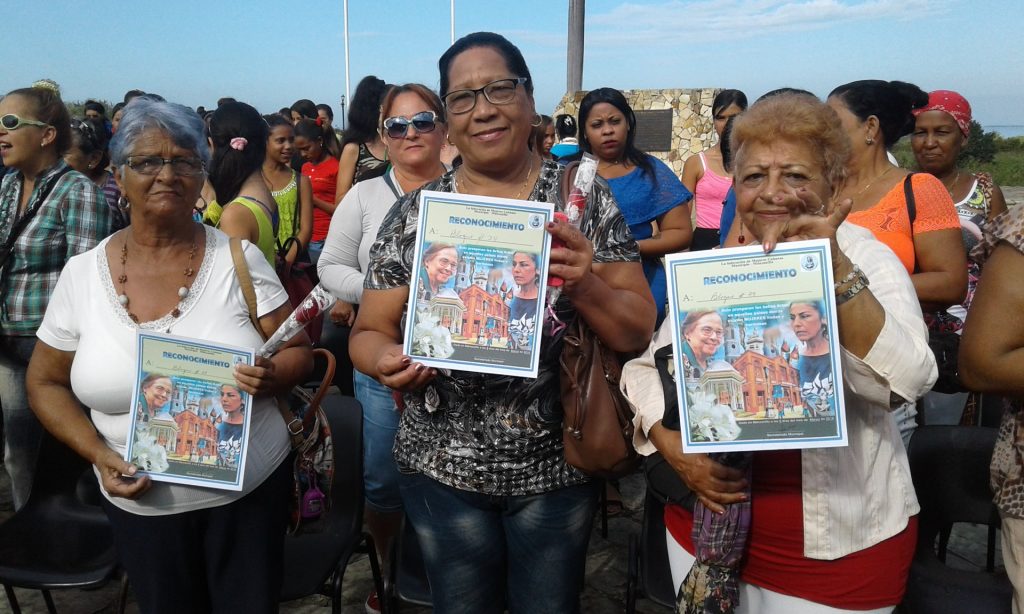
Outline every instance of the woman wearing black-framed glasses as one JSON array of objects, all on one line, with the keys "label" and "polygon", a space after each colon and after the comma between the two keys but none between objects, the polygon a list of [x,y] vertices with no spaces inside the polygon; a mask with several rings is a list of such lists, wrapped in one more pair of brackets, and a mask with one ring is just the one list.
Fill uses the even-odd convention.
[{"label": "woman wearing black-framed glasses", "polygon": [[[116,178],[133,212],[132,224],[68,262],[56,285],[27,374],[30,402],[44,427],[93,465],[102,487],[102,505],[109,518],[121,566],[126,570],[142,612],[276,612],[282,574],[284,532],[291,481],[289,434],[273,397],[304,379],[313,366],[308,337],[304,332],[269,359],[257,358],[255,366],[236,364],[231,387],[252,397],[248,418],[244,478],[237,492],[154,480],[139,472],[147,467],[123,460],[132,427],[133,387],[138,371],[136,339],[139,330],[167,332],[213,343],[255,348],[287,318],[293,308],[271,265],[256,242],[242,242],[241,253],[252,277],[256,322],[252,322],[235,268],[229,235],[193,220],[192,211],[212,162],[202,119],[191,108],[142,96],[126,104],[121,125],[110,146]],[[208,464],[192,457],[213,457],[217,442],[235,438],[227,427],[217,429],[213,415],[183,417],[182,437],[162,445],[201,475]],[[238,131],[223,146],[231,157],[252,150],[252,160],[262,161],[263,134],[240,136],[244,124],[233,124]],[[243,172],[223,174],[212,182],[218,193],[252,190],[242,159],[223,166]],[[231,117],[221,115],[213,127],[214,161]],[[168,390],[182,374],[169,372]],[[244,582],[225,570],[244,570]],[[242,188],[227,183],[232,178],[242,183]],[[257,170],[255,181],[266,191]],[[155,428],[152,421],[136,429]]]},{"label": "woman wearing black-framed glasses", "polygon": [[[586,549],[598,493],[597,483],[566,463],[562,442],[562,410],[558,383],[561,331],[540,335],[540,367],[537,379],[437,370],[415,362],[402,352],[400,326],[409,295],[419,191],[406,194],[385,217],[371,251],[360,310],[354,325],[350,352],[356,368],[403,395],[404,408],[393,452],[403,471],[399,478],[404,510],[421,543],[435,612],[578,612]],[[560,189],[564,170],[555,163],[540,160],[529,148],[533,125],[538,124],[529,69],[519,49],[499,34],[480,32],[461,38],[439,59],[440,89],[447,111],[448,137],[460,150],[464,164],[423,188],[438,191],[551,202],[556,211],[564,211]],[[647,345],[654,327],[655,306],[639,263],[639,251],[605,183],[596,182],[577,227],[556,221],[547,230],[566,245],[551,249],[549,272],[564,279],[562,295],[552,308],[564,322],[581,316],[606,345],[616,351],[636,351]]]},{"label": "woman wearing black-framed glasses", "polygon": [[3,413],[6,469],[11,477],[15,510],[27,500],[31,488],[41,432],[39,423],[28,407],[25,384],[25,369],[36,342],[35,337],[59,274],[70,257],[91,248],[111,232],[111,216],[102,193],[87,177],[71,169],[61,157],[72,144],[71,119],[54,83],[42,80],[32,87],[14,90],[0,100],[0,154],[5,166],[14,170],[7,173],[0,184],[0,403]]}]

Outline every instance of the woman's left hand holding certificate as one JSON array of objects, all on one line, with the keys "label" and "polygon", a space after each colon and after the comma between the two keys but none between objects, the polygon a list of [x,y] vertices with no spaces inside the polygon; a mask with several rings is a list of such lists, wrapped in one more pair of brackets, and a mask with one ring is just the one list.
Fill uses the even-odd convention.
[{"label": "woman's left hand holding certificate", "polygon": [[96,458],[90,460],[99,473],[103,489],[112,496],[130,499],[138,498],[152,487],[152,480],[146,475],[136,476],[137,468],[134,464],[128,462],[119,454],[108,447],[104,446],[100,449]]},{"label": "woman's left hand holding certificate", "polygon": [[404,392],[410,392],[420,389],[432,380],[437,374],[437,370],[414,361],[402,352],[402,345],[396,344],[384,350],[377,361],[377,371],[382,384],[393,390]]}]

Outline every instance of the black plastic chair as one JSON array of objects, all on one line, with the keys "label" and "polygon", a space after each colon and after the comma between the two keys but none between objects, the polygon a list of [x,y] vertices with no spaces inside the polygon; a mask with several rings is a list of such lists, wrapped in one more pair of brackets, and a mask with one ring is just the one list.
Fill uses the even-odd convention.
[{"label": "black plastic chair", "polygon": [[636,600],[639,596],[643,596],[657,604],[675,610],[676,591],[673,586],[666,542],[666,530],[664,522],[664,504],[648,489],[645,498],[639,539],[635,534],[630,536],[629,545],[627,575],[626,608],[627,614],[635,612]]},{"label": "black plastic chair", "polygon": [[362,446],[362,413],[360,404],[355,398],[328,394],[321,403],[331,428],[335,458],[335,470],[330,510],[307,531],[287,536],[285,540],[284,571],[281,601],[288,601],[315,594],[322,594],[332,599],[332,613],[340,614],[342,585],[345,569],[355,553],[362,553],[368,555],[376,589],[379,595],[385,595],[381,572],[372,538],[362,530],[363,503]]},{"label": "black plastic chair", "polygon": [[[50,591],[59,589],[99,587],[113,577],[118,567],[112,532],[107,516],[99,506],[99,488],[90,464],[49,434],[44,432],[36,472],[36,477],[28,501],[20,510],[0,526],[0,581],[3,585],[12,610],[16,614],[21,611],[13,587],[41,590],[49,613],[57,612]],[[127,579],[122,572],[117,612],[124,612],[127,596]]]},{"label": "black plastic chair", "polygon": [[[915,432],[908,449],[914,484],[921,507],[917,548],[910,572],[903,605],[910,614],[959,614],[964,612],[1009,613],[1011,608],[1012,588],[1005,573],[991,573],[992,561],[985,572],[949,568],[944,564],[949,531],[954,523],[966,522],[998,527],[1000,520],[989,489],[989,465],[997,433],[992,427],[936,426],[919,427]],[[939,540],[938,554],[935,545],[937,536]],[[989,558],[993,552],[990,543]]]}]

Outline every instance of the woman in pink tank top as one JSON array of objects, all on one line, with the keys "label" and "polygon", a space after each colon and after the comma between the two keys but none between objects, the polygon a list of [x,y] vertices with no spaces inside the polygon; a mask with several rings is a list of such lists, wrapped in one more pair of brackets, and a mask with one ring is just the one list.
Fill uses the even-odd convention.
[{"label": "woman in pink tank top", "polygon": [[695,194],[693,201],[696,211],[696,221],[690,251],[710,249],[719,245],[719,228],[723,202],[732,184],[732,176],[723,168],[720,141],[722,132],[728,119],[747,109],[747,98],[743,92],[735,89],[727,89],[719,92],[713,100],[712,109],[714,121],[714,127],[718,140],[714,146],[689,158],[684,165],[682,181],[685,187]]}]

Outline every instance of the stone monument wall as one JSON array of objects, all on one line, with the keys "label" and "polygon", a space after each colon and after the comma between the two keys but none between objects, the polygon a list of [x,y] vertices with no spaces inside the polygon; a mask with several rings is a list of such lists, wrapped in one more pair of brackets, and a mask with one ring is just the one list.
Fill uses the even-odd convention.
[{"label": "stone monument wall", "polygon": [[[681,177],[685,160],[690,156],[712,146],[716,141],[711,107],[714,97],[721,89],[715,88],[696,89],[661,89],[623,90],[624,95],[637,116],[637,131],[636,144],[643,150],[666,163]],[[578,117],[579,105],[587,92],[581,91],[564,96],[552,116],[564,113]]]}]

